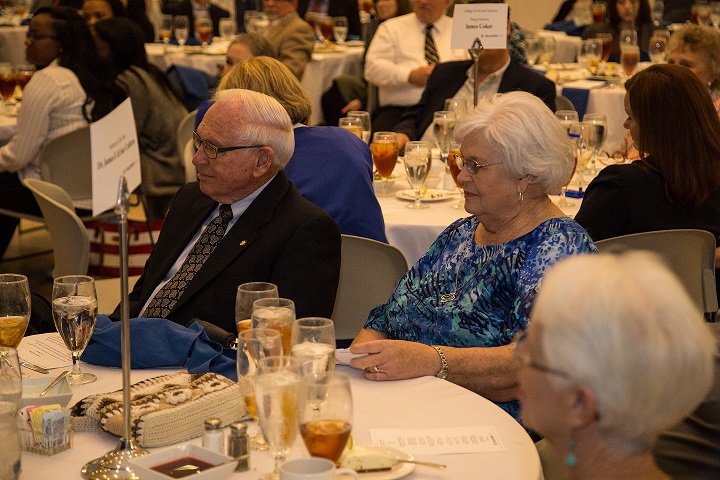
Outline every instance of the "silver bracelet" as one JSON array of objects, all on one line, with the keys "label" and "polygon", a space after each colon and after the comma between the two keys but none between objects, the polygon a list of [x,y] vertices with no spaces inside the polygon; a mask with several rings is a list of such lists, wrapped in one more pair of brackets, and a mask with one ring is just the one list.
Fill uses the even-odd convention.
[{"label": "silver bracelet", "polygon": [[431,346],[435,349],[439,356],[442,364],[441,369],[436,375],[436,377],[442,379],[446,379],[448,375],[448,365],[447,360],[444,354],[439,346],[433,345]]}]

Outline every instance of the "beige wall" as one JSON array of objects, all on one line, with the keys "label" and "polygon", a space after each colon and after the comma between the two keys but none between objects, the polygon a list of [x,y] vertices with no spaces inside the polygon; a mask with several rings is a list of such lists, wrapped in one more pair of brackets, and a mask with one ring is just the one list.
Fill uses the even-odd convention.
[{"label": "beige wall", "polygon": [[552,20],[563,0],[505,0],[511,9],[511,18],[524,29],[529,30],[537,30],[541,28]]}]

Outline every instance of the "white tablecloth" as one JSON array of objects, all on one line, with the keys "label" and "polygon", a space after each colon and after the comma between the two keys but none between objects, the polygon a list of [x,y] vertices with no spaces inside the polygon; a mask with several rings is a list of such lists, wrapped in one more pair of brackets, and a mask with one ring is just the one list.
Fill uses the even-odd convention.
[{"label": "white tablecloth", "polygon": [[26,62],[25,57],[25,34],[27,30],[28,26],[0,26],[0,62],[9,62],[13,64],[18,64]]},{"label": "white tablecloth", "polygon": [[[494,425],[506,451],[488,453],[423,456],[423,460],[445,464],[449,467],[443,472],[418,466],[408,479],[426,479],[542,479],[542,473],[538,454],[530,438],[519,424],[496,405],[480,396],[449,382],[432,377],[424,377],[410,380],[390,382],[373,382],[362,378],[361,372],[347,367],[337,368],[350,376],[354,402],[354,421],[352,433],[355,445],[370,444],[369,428],[431,428]],[[22,480],[43,480],[49,478],[54,480],[79,479],[81,467],[87,462],[104,454],[116,446],[118,438],[104,432],[100,433],[75,432],[73,449],[48,457],[25,452],[22,456]],[[97,382],[73,388],[72,404],[92,393],[111,391],[121,388],[121,370],[83,365],[83,369],[98,376]],[[251,451],[251,471],[231,475],[235,479],[256,479],[259,475],[272,469],[271,455],[267,452]],[[171,370],[143,370],[132,372],[131,381],[135,382],[154,376],[171,373]],[[299,437],[288,458],[296,458],[308,455]],[[250,421],[250,434],[254,435],[257,427]],[[194,439],[189,443],[200,444],[200,439]]]}]

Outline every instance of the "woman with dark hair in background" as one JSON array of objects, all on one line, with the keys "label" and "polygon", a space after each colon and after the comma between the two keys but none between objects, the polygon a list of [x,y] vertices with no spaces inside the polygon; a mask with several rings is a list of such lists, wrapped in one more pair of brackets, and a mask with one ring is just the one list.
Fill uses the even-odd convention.
[{"label": "woman with dark hair in background", "polygon": [[177,151],[176,128],[187,112],[172,88],[165,74],[148,61],[141,29],[131,19],[114,17],[95,23],[96,42],[99,54],[113,64],[118,85],[128,94],[132,102],[141,156],[142,190],[148,201],[148,218],[163,219],[175,192],[185,183],[184,165],[181,154]]},{"label": "woman with dark hair in background", "polygon": [[[122,92],[115,84],[108,68],[98,56],[92,36],[78,10],[68,7],[43,7],[37,11],[30,22],[25,43],[27,61],[37,66],[38,70],[24,89],[22,106],[18,116],[17,132],[6,145],[0,148],[0,190],[4,193],[0,198],[0,207],[28,214],[42,216],[39,208],[32,194],[20,181],[25,178],[39,178],[38,156],[41,149],[49,140],[70,132],[101,118],[114,109],[125,97]],[[5,253],[19,219],[0,215],[0,257]],[[90,208],[88,204],[75,207]]]},{"label": "woman with dark hair in background", "polygon": [[128,0],[126,5],[119,0],[85,0],[82,4],[82,14],[91,30],[96,22],[101,20],[114,17],[127,17],[137,24],[141,29],[143,33],[145,42],[150,43],[154,41],[154,29],[146,14],[145,5],[144,0]]},{"label": "woman with dark hair in background", "polygon": [[619,62],[620,58],[620,34],[622,29],[634,29],[637,33],[637,43],[641,51],[641,61],[649,61],[648,51],[650,39],[652,35],[653,27],[648,0],[609,0],[607,9],[609,22],[599,26],[595,25],[590,25],[583,31],[582,38],[587,39],[596,37],[599,33],[609,33],[613,35],[609,60]]}]

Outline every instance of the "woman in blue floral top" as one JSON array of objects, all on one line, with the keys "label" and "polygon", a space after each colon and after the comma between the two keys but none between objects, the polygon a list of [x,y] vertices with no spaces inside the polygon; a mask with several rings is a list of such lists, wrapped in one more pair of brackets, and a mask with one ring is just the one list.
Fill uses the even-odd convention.
[{"label": "woman in blue floral top", "polygon": [[464,188],[465,209],[474,216],[456,221],[441,234],[428,251],[400,281],[389,300],[371,311],[368,321],[351,346],[352,352],[370,354],[353,360],[352,366],[365,369],[365,377],[374,380],[389,380],[436,375],[468,388],[497,403],[517,419],[519,409],[516,392],[518,367],[512,358],[512,337],[527,327],[532,302],[545,271],[560,259],[569,255],[597,251],[587,233],[556,206],[547,195],[557,193],[569,179],[575,166],[572,143],[549,109],[536,97],[526,92],[512,92],[485,100],[456,127],[456,139],[462,142],[462,168],[458,178]]}]

